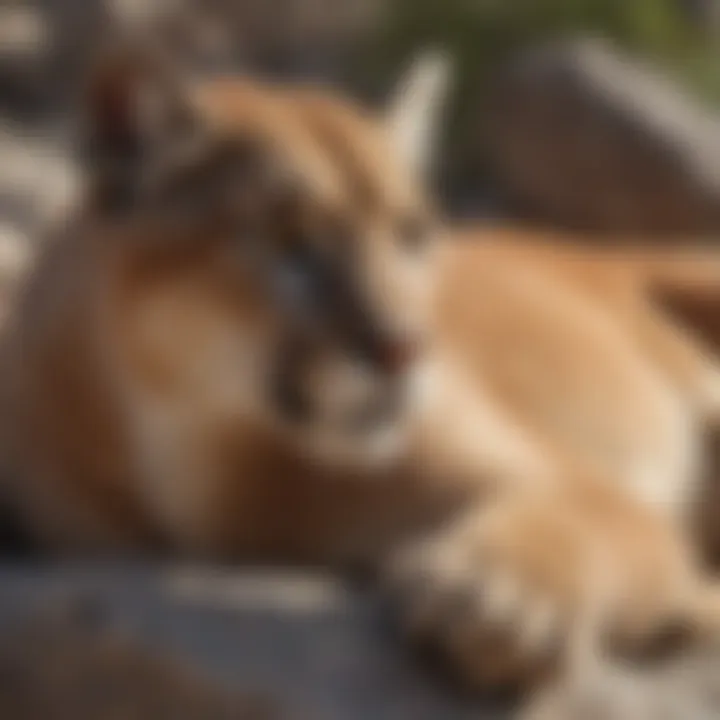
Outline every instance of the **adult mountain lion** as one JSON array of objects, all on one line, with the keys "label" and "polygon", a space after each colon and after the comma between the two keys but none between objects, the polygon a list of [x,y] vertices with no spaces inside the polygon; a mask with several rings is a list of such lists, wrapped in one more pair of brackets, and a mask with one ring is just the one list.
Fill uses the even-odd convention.
[{"label": "adult mountain lion", "polygon": [[701,436],[720,408],[719,371],[702,347],[658,312],[647,289],[655,280],[714,281],[720,271],[691,257],[679,265],[621,254],[577,251],[552,243],[525,244],[510,232],[481,232],[447,241],[422,185],[445,79],[441,64],[428,58],[417,62],[383,119],[330,94],[227,78],[188,83],[163,61],[132,51],[104,63],[90,87],[88,200],[39,258],[11,320],[2,349],[3,467],[7,492],[50,548],[58,552],[170,551],[232,560],[370,567],[395,599],[407,629],[438,641],[463,677],[476,685],[532,684],[553,669],[576,667],[603,652],[638,651],[679,625],[703,638],[720,632],[720,591],[694,560],[689,521],[702,470]]}]

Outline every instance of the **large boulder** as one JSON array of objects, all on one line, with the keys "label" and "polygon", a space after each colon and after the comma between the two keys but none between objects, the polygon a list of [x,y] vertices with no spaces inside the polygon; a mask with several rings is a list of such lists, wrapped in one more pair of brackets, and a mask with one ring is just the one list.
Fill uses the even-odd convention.
[{"label": "large boulder", "polygon": [[714,235],[720,231],[720,117],[688,96],[655,69],[623,55],[599,40],[580,40],[527,51],[500,74],[487,104],[487,148],[496,177],[519,210],[562,226],[618,234],[630,233],[653,236]]},{"label": "large boulder", "polygon": [[376,720],[504,720],[508,715],[462,700],[417,665],[389,631],[378,599],[318,575],[275,572],[247,574],[200,568],[41,569],[15,566],[0,570],[0,717],[16,720],[112,720],[125,717],[141,720]]}]

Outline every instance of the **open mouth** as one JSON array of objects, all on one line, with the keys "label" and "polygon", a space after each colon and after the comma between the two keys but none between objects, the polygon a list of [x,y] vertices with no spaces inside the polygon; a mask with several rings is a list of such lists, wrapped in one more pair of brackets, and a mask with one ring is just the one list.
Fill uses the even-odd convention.
[{"label": "open mouth", "polygon": [[298,367],[291,367],[287,357],[276,371],[272,385],[273,401],[285,420],[298,425],[325,425],[336,431],[353,434],[364,434],[393,423],[401,414],[405,392],[403,383],[397,378],[388,379],[378,378],[374,380],[372,390],[362,394],[358,397],[341,401],[333,388],[326,388],[323,394],[326,398],[334,393],[336,401],[331,409],[317,397],[313,397],[303,382],[302,373]]},{"label": "open mouth", "polygon": [[398,383],[392,383],[390,387],[385,389],[380,396],[369,400],[365,403],[351,409],[344,417],[339,419],[338,422],[347,432],[362,433],[370,432],[380,426],[388,425],[397,420],[400,415],[402,407],[402,389]]}]

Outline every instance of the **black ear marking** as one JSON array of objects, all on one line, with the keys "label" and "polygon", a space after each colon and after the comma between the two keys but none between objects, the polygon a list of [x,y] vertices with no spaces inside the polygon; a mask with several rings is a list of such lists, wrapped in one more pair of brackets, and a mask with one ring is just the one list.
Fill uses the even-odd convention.
[{"label": "black ear marking", "polygon": [[100,211],[117,212],[131,207],[143,192],[143,180],[160,154],[194,133],[198,122],[176,66],[158,51],[130,44],[116,47],[103,55],[91,73],[86,88],[82,124],[81,153],[90,187],[92,202]]},{"label": "black ear marking", "polygon": [[101,208],[114,211],[130,205],[133,198],[133,188],[136,172],[142,161],[143,139],[138,127],[137,108],[137,97],[138,85],[141,81],[140,67],[128,57],[115,56],[103,60],[91,77],[87,91],[82,143],[81,149],[86,170],[89,176],[93,198]]}]

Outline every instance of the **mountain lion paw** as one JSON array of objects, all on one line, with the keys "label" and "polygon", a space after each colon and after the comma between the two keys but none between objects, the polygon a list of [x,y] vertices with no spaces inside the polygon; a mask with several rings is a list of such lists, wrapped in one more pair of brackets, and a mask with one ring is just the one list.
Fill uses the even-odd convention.
[{"label": "mountain lion paw", "polygon": [[450,660],[462,680],[476,688],[514,689],[532,683],[553,670],[583,620],[590,617],[592,609],[589,600],[591,557],[581,529],[571,518],[567,520],[533,507],[516,508],[511,506],[494,508],[468,517],[448,531],[402,550],[391,565],[390,582],[400,602],[401,622],[412,638],[428,642]]}]

